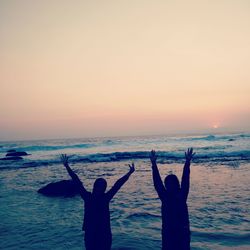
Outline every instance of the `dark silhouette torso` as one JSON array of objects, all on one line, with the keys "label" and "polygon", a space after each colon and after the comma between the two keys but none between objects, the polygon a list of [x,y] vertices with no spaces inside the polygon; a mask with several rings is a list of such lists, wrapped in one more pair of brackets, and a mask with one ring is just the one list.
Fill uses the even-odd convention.
[{"label": "dark silhouette torso", "polygon": [[106,194],[95,195],[89,192],[85,197],[84,208],[84,216],[83,229],[85,232],[85,244],[87,250],[107,250],[111,248],[112,238],[110,222],[109,199]]},{"label": "dark silhouette torso", "polygon": [[162,214],[162,249],[166,250],[185,250],[190,249],[190,236],[189,219],[188,208],[185,199],[180,190],[180,193],[176,195],[170,195],[166,192],[161,198],[162,204],[161,210]]}]

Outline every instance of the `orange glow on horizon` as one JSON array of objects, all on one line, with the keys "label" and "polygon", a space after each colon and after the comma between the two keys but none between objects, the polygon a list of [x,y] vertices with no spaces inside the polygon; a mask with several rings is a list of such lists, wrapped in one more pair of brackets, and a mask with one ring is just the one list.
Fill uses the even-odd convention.
[{"label": "orange glow on horizon", "polygon": [[1,86],[0,97],[0,140],[18,138],[78,136],[148,134],[168,133],[174,131],[240,130],[249,131],[250,117],[250,73],[249,69],[250,47],[250,19],[248,3],[243,1],[229,1],[223,0],[219,2],[183,1],[181,5],[177,2],[161,1],[150,2],[142,0],[131,2],[109,1],[106,4],[75,0],[73,4],[66,1],[22,1],[14,0],[0,2],[0,40],[0,82]]}]

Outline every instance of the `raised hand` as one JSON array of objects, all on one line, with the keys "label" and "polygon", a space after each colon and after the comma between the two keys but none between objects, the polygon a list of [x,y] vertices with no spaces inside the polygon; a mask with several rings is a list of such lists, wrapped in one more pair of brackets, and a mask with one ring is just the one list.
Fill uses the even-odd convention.
[{"label": "raised hand", "polygon": [[131,165],[129,163],[129,169],[130,167],[129,173],[132,174],[135,170],[135,166],[133,162]]},{"label": "raised hand", "polygon": [[190,162],[193,158],[193,155],[194,157],[195,153],[193,153],[193,148],[187,148],[189,149],[185,152],[185,156],[186,160]]},{"label": "raised hand", "polygon": [[62,163],[63,163],[64,166],[68,166],[68,161],[69,157],[65,154],[61,154],[60,158]]},{"label": "raised hand", "polygon": [[155,150],[152,150],[150,154],[150,158],[152,165],[156,164],[157,156]]}]

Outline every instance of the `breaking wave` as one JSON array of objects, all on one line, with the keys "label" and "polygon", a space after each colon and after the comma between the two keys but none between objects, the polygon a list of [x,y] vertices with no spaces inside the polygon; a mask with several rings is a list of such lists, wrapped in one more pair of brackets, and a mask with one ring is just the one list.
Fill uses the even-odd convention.
[{"label": "breaking wave", "polygon": [[[123,161],[130,160],[128,161],[139,160],[149,160],[149,151],[136,151],[134,152],[122,152],[102,153],[98,153],[81,156],[82,155],[74,155],[70,156],[70,163],[91,163],[112,162]],[[243,150],[239,151],[227,152],[222,151],[205,153],[197,153],[194,158],[193,163],[201,163],[216,162],[217,164],[221,164],[229,162],[240,161],[250,161],[250,150]],[[181,163],[185,160],[183,152],[174,152],[158,151],[157,154],[159,163]],[[45,160],[39,160],[33,161],[26,158],[18,162],[22,162],[22,167],[31,167],[46,166],[60,163],[59,156],[57,158]],[[0,169],[11,167],[11,163],[6,166],[6,161],[2,167],[3,162],[0,162]],[[12,164],[15,166],[18,164]]]}]

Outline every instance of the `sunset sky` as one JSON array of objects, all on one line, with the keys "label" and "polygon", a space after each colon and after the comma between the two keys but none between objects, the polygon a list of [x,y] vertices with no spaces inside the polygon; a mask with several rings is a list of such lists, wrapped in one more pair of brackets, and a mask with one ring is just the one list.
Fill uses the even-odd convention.
[{"label": "sunset sky", "polygon": [[200,0],[166,1],[131,0],[126,1],[42,0],[0,0],[0,140],[104,136],[158,134],[163,134],[184,132],[249,131],[250,125],[250,0]]}]

